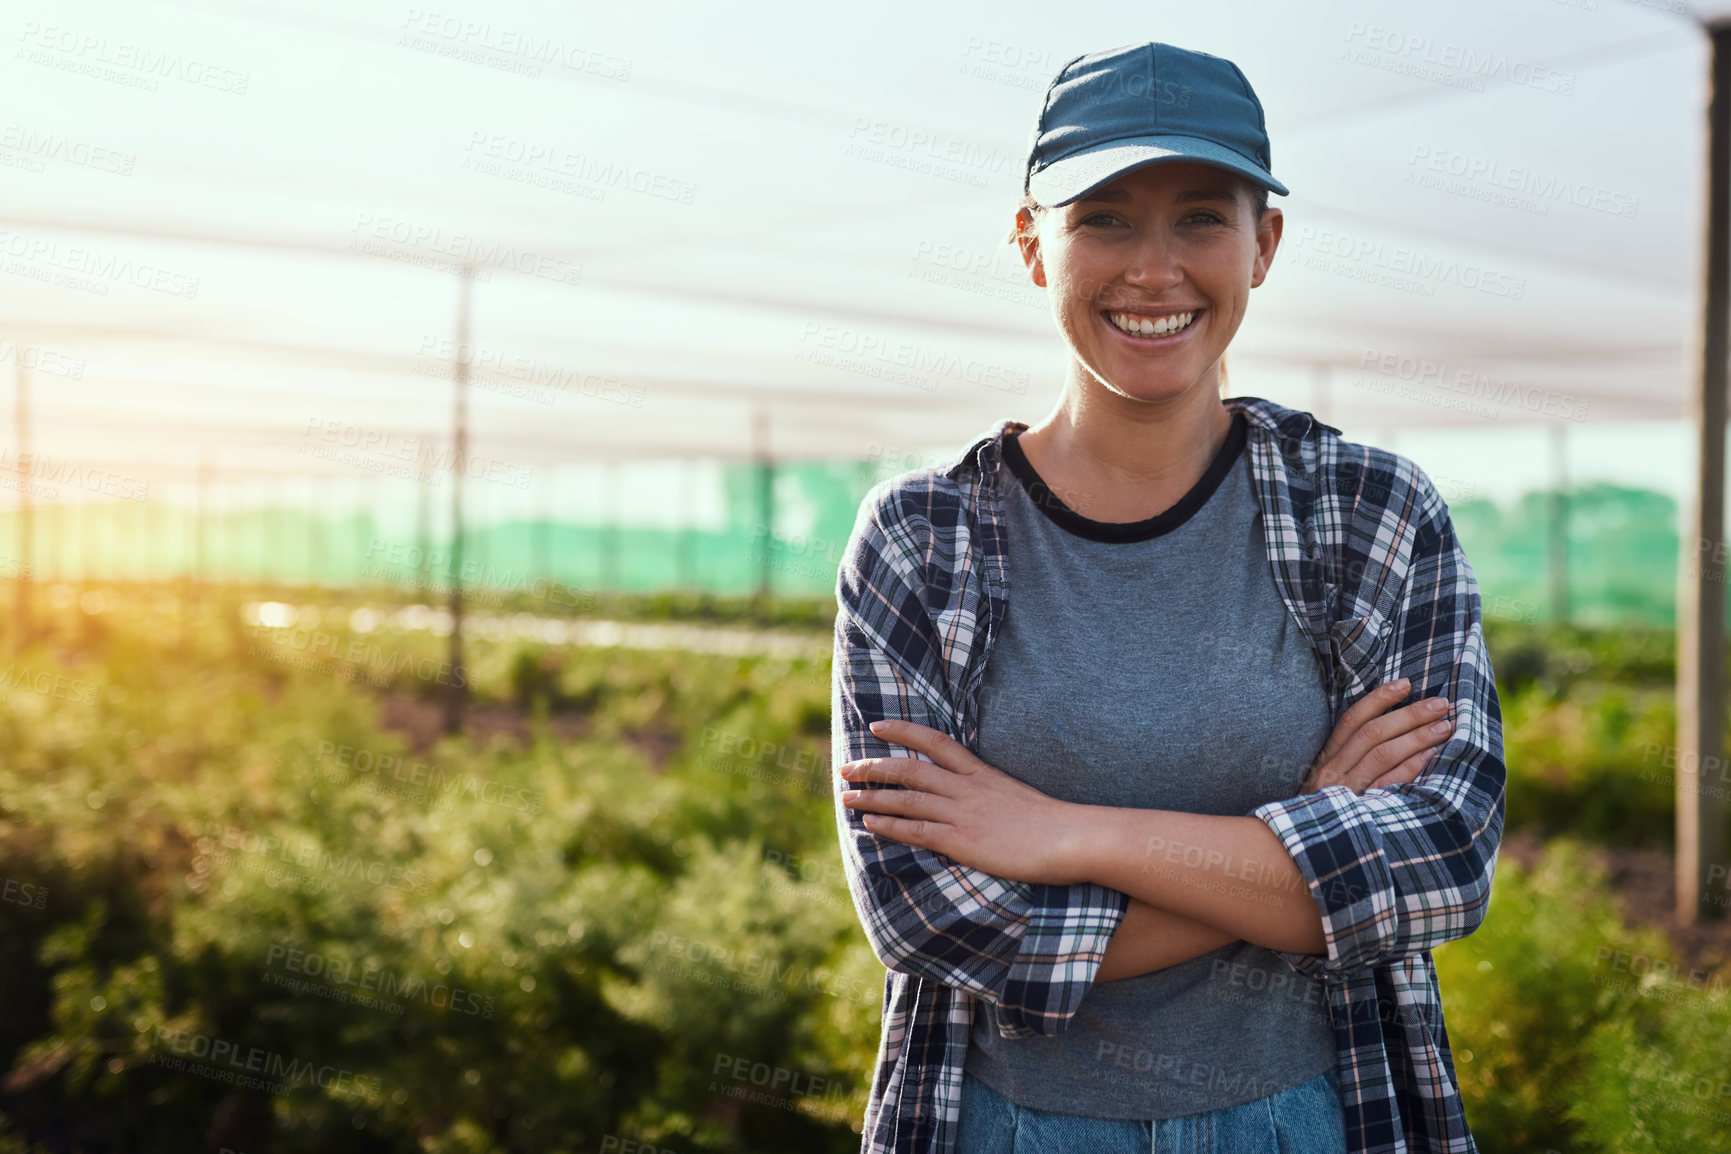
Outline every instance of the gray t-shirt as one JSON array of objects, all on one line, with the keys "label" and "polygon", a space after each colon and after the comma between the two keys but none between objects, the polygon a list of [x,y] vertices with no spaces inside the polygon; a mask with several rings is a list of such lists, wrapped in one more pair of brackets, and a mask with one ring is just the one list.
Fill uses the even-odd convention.
[{"label": "gray t-shirt", "polygon": [[[1106,523],[1085,519],[1047,490],[1011,437],[996,481],[1004,497],[1010,580],[1009,610],[984,672],[978,752],[984,761],[1054,797],[1078,803],[1242,816],[1268,801],[1294,796],[1332,728],[1318,660],[1276,593],[1251,482],[1242,417],[1235,417],[1232,433],[1206,474],[1173,508],[1144,522]],[[1163,970],[1093,986],[1065,1030],[1053,1038],[1006,1039],[999,1036],[989,1004],[977,1003],[965,1069],[1019,1106],[1121,1120],[1168,1118],[1234,1106],[1298,1085],[1338,1065],[1323,981],[1302,976],[1266,948],[1239,941]]]}]

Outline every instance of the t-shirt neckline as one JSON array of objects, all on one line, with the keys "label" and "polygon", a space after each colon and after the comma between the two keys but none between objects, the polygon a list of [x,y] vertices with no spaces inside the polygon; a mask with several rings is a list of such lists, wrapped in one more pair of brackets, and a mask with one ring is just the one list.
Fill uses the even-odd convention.
[{"label": "t-shirt neckline", "polygon": [[1062,501],[1039,476],[1019,444],[1019,432],[1005,435],[1002,440],[1003,460],[1019,480],[1036,508],[1059,527],[1080,537],[1108,543],[1129,543],[1149,540],[1172,532],[1190,519],[1203,507],[1227,476],[1247,441],[1248,422],[1242,412],[1234,412],[1227,436],[1221,448],[1200,479],[1174,505],[1152,517],[1132,522],[1103,522],[1082,516]]}]

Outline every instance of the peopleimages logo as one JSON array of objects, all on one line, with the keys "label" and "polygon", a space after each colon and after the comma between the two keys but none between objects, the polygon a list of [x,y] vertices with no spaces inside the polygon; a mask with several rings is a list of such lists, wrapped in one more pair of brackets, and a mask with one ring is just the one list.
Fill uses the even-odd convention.
[{"label": "peopleimages logo", "polygon": [[373,885],[420,894],[428,893],[430,884],[420,871],[380,859],[370,859],[362,855],[346,851],[339,855],[330,848],[309,841],[293,847],[280,837],[213,822],[206,824],[201,841],[207,842],[209,849],[201,847],[201,853],[211,856],[226,855],[222,860],[231,862],[238,856],[276,862],[301,871],[312,871],[345,881],[364,881]]},{"label": "peopleimages logo", "polygon": [[316,1063],[212,1035],[156,1027],[150,1062],[172,1069],[194,1069],[236,1085],[285,1094],[290,1088],[317,1087],[333,1095],[375,1101],[382,1097],[384,1085],[379,1078],[331,1064]]},{"label": "peopleimages logo", "polygon": [[[1409,382],[1429,394],[1448,393],[1497,406],[1518,407],[1528,412],[1575,422],[1585,421],[1590,409],[1590,399],[1524,385],[1465,367],[1455,367],[1420,357],[1368,347],[1361,354],[1360,368],[1381,379]],[[1375,387],[1362,377],[1360,387]],[[1488,408],[1483,415],[1494,415]]]},{"label": "peopleimages logo", "polygon": [[482,803],[539,814],[545,806],[544,796],[537,792],[459,771],[454,775],[444,768],[417,761],[406,762],[399,756],[321,739],[317,748],[320,761],[330,760],[350,773],[349,781],[358,776],[380,784],[388,773],[392,780],[433,795],[455,799],[465,797]]},{"label": "peopleimages logo", "polygon": [[1574,93],[1576,74],[1560,72],[1546,66],[1498,52],[1387,27],[1355,21],[1348,26],[1346,58],[1356,62],[1445,84],[1482,92],[1487,79],[1566,96]]},{"label": "peopleimages logo", "polygon": [[1547,216],[1550,203],[1563,203],[1604,214],[1634,219],[1639,209],[1639,198],[1586,182],[1576,181],[1526,166],[1509,165],[1493,159],[1420,144],[1412,150],[1406,182],[1503,204]]},{"label": "peopleimages logo", "polygon": [[47,281],[54,279],[52,269],[72,279],[63,286],[105,295],[110,284],[122,284],[186,299],[197,299],[200,279],[168,268],[132,259],[86,245],[64,245],[57,240],[8,230],[0,230],[0,256],[5,258],[4,271]]},{"label": "peopleimages logo", "polygon": [[36,478],[40,483],[32,492],[47,492],[51,498],[58,493],[58,485],[128,501],[145,502],[149,494],[149,483],[104,469],[94,468],[75,462],[59,460],[34,453],[19,453],[7,447],[0,447],[0,474],[5,474],[8,481],[23,477]]},{"label": "peopleimages logo", "polygon": [[[1513,300],[1523,299],[1527,279],[1500,272],[1471,261],[1463,261],[1400,245],[1385,245],[1382,241],[1358,236],[1342,231],[1305,225],[1298,229],[1294,244],[1301,256],[1346,262],[1373,273],[1379,272],[1420,283],[1444,283]],[[1325,267],[1324,271],[1343,271]],[[1324,267],[1308,263],[1306,267]]]},{"label": "peopleimages logo", "polygon": [[528,387],[564,392],[642,409],[646,393],[644,386],[592,371],[554,364],[483,344],[460,344],[449,338],[430,336],[422,339],[418,353],[437,362],[435,366],[416,365],[416,372],[436,366],[436,371],[422,374],[451,378],[458,362],[466,363],[472,370],[471,383],[484,387],[487,373],[523,382]]},{"label": "peopleimages logo", "polygon": [[43,26],[29,20],[20,35],[21,50],[16,58],[78,74],[112,81],[146,91],[158,91],[160,80],[178,81],[228,94],[245,96],[251,74],[144,45],[52,25]]},{"label": "peopleimages logo", "polygon": [[18,153],[31,162],[35,171],[42,171],[49,160],[91,170],[125,176],[132,175],[137,159],[136,154],[122,152],[50,132],[40,131],[12,122],[0,126],[0,149]]},{"label": "peopleimages logo", "polygon": [[308,421],[299,453],[379,471],[425,483],[446,476],[456,465],[465,476],[527,490],[534,478],[533,468],[469,452],[459,457],[450,446],[382,429],[361,426],[349,422],[312,417]]},{"label": "peopleimages logo", "polygon": [[523,29],[497,25],[444,12],[411,7],[406,11],[398,44],[420,51],[516,72],[536,78],[541,75],[540,64],[553,65],[565,70],[623,82],[629,80],[634,61]]},{"label": "peopleimages logo", "polygon": [[267,980],[298,993],[305,993],[400,1014],[404,1003],[417,1002],[426,1007],[489,1019],[495,1016],[496,998],[463,987],[402,973],[369,961],[357,962],[352,959],[301,948],[295,943],[278,941],[267,948],[266,968],[300,976],[271,975]]},{"label": "peopleimages logo", "polygon": [[1015,157],[1010,151],[991,147],[941,131],[866,117],[854,117],[843,156],[880,164],[948,181],[985,189],[991,180],[1010,175]]},{"label": "peopleimages logo", "polygon": [[931,392],[938,388],[937,376],[956,376],[966,382],[1001,391],[1026,394],[1030,377],[1028,373],[918,344],[838,326],[806,323],[795,359],[904,383]]},{"label": "peopleimages logo", "polygon": [[582,278],[582,263],[465,233],[459,233],[400,218],[360,212],[348,248],[374,255],[453,270],[468,265],[480,272],[492,269],[503,269],[568,285],[577,285]]},{"label": "peopleimages logo", "polygon": [[74,379],[83,379],[87,363],[84,358],[34,346],[20,347],[10,339],[0,340],[0,364],[15,363],[31,371]]},{"label": "peopleimages logo", "polygon": [[565,177],[604,188],[622,188],[647,196],[687,204],[691,203],[695,193],[695,183],[616,161],[570,150],[558,144],[525,140],[500,134],[477,130],[471,132],[466,151],[470,153],[463,166],[473,168],[473,161],[484,159],[540,171],[552,176]]},{"label": "peopleimages logo", "polygon": [[968,38],[957,73],[1031,91],[1043,91],[1051,75],[1062,63],[1049,48],[1034,49],[999,40],[974,36]]}]

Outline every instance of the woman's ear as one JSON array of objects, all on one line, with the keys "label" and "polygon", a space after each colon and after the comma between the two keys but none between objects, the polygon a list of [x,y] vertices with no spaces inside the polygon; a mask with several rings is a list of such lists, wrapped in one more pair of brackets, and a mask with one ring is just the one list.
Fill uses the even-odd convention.
[{"label": "woman's ear", "polygon": [[1014,238],[1017,243],[1034,284],[1043,288],[1047,286],[1039,244],[1037,227],[1029,210],[1024,206],[1017,212]]},{"label": "woman's ear", "polygon": [[1264,280],[1271,264],[1283,231],[1283,214],[1279,208],[1270,206],[1257,223],[1257,253],[1250,287],[1259,287]]}]

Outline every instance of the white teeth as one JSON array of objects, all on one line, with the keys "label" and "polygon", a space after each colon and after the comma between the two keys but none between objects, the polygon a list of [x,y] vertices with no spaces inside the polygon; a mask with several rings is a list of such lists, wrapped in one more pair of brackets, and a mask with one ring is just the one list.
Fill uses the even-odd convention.
[{"label": "white teeth", "polygon": [[1129,333],[1147,336],[1158,336],[1169,335],[1185,328],[1194,320],[1195,312],[1186,312],[1153,319],[1136,317],[1123,313],[1108,313],[1109,317],[1116,326]]}]

